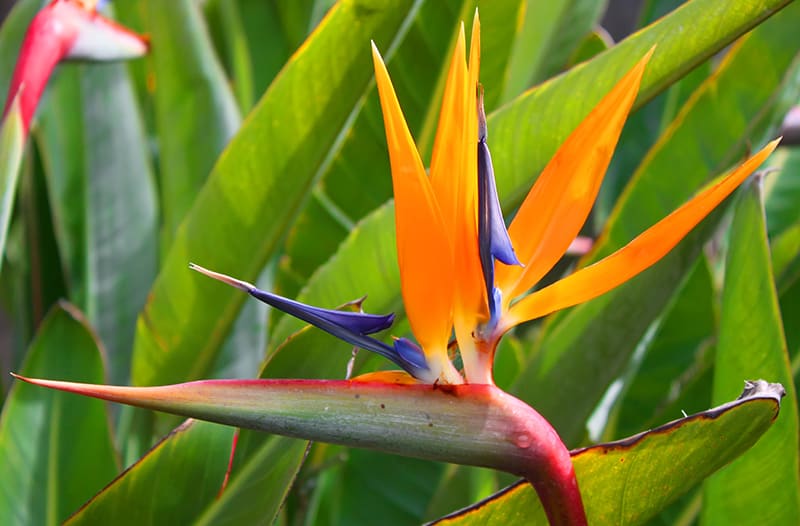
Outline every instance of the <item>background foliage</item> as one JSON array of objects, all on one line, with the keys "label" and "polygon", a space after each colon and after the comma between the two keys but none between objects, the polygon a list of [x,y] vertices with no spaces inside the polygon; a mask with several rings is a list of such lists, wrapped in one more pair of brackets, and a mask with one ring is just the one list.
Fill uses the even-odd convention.
[{"label": "background foliage", "polygon": [[[410,126],[426,159],[430,155],[446,63],[460,20],[470,20],[476,3],[468,0],[301,0],[115,0],[112,14],[124,24],[151,36],[152,54],[129,64],[66,64],[57,68],[40,106],[18,180],[0,175],[0,217],[10,217],[0,268],[0,298],[10,326],[1,345],[0,524],[57,523],[72,515],[72,523],[325,524],[420,523],[470,504],[513,482],[507,475],[241,431],[226,490],[220,494],[235,430],[14,385],[6,372],[83,381],[151,385],[214,377],[343,378],[351,348],[186,269],[190,260],[310,303],[333,307],[368,293],[367,311],[399,313],[395,335],[406,330],[398,288],[388,156],[370,61],[369,40],[374,40],[385,56]],[[658,265],[608,295],[522,328],[505,340],[496,365],[497,382],[548,417],[571,448],[621,438],[737,397],[745,379],[765,378],[788,388],[780,417],[755,447],[713,477],[713,456],[692,460],[692,472],[670,473],[671,456],[639,450],[653,471],[628,472],[625,480],[642,482],[627,495],[622,476],[597,482],[610,490],[597,501],[621,523],[688,524],[800,523],[796,382],[800,365],[800,150],[785,144],[769,161],[777,171],[740,191],[732,208],[715,213]],[[783,117],[800,99],[800,5],[783,0],[644,2],[636,15],[639,31],[615,45],[599,24],[606,3],[599,0],[496,0],[480,4],[483,47],[481,81],[485,87],[491,145],[503,208],[512,212],[560,142],[628,67],[653,45],[658,45],[586,233],[598,242],[581,261],[565,260],[549,279],[610,253],[685,201],[705,184],[777,134]],[[42,2],[20,0],[0,31],[0,92],[5,93],[24,29]],[[494,516],[462,516],[452,521],[532,521],[532,497],[513,492],[492,502]],[[721,455],[715,429],[692,424],[685,435]],[[582,485],[606,466],[589,453],[576,458]],[[671,504],[652,491],[641,504],[637,491],[656,483],[676,485]],[[359,373],[387,365],[362,352],[354,362]],[[748,415],[718,433],[744,433]]]}]

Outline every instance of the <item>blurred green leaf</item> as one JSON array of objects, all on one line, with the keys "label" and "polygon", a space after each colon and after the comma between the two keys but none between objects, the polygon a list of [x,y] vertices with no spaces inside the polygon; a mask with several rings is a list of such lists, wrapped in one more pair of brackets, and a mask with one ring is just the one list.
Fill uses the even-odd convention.
[{"label": "blurred green leaf", "polygon": [[[234,430],[226,426],[188,420],[169,435],[141,459],[85,504],[67,523],[73,525],[82,524],[95,525],[99,524],[132,525],[185,524],[196,518],[206,503],[213,500],[221,488],[226,470]],[[189,440],[185,439],[189,430],[200,430]]]},{"label": "blurred green leaf", "polygon": [[[610,425],[603,433],[609,440],[631,435],[642,429],[647,429],[666,419],[677,417],[680,413],[667,414],[663,413],[682,393],[686,385],[691,383],[697,374],[702,374],[706,351],[716,334],[716,306],[711,274],[706,258],[701,257],[663,313],[654,333],[642,343],[644,356],[634,358],[634,372],[630,374],[613,414]],[[681,407],[684,412],[695,413],[710,405],[710,395]]]},{"label": "blurred green leaf", "polygon": [[[232,89],[238,103],[239,111],[245,114],[250,110],[255,102],[255,95],[253,91],[253,64],[252,58],[244,30],[244,24],[240,11],[239,1],[214,1],[205,3],[206,19],[209,24],[208,31],[212,40],[215,40],[219,55],[231,79]],[[214,21],[219,26],[214,28]]]},{"label": "blurred green leaf", "polygon": [[[739,161],[749,140],[758,140],[766,131],[769,113],[774,110],[775,92],[783,88],[781,73],[793,62],[800,47],[800,37],[794,22],[800,13],[800,4],[795,3],[740,40],[731,50],[717,72],[690,99],[636,172],[610,218],[603,235],[586,263],[595,261],[623,245],[688,199],[705,181]],[[541,349],[520,376],[513,392],[535,406],[556,428],[567,444],[574,444],[583,434],[584,422],[611,383],[623,370],[637,344],[674,294],[674,286],[692,266],[713,222],[707,221],[660,262],[626,284],[597,299],[551,317],[537,348]],[[631,39],[642,41],[649,31],[669,27],[701,2],[692,2]],[[668,75],[661,66],[645,73],[645,85],[650,75]],[[600,59],[626,47],[624,41]],[[666,46],[661,42],[653,61]],[[569,411],[564,410],[564,400],[570,400]],[[742,82],[742,78],[759,80],[753,83]],[[646,85],[642,90],[645,95],[651,90]]]},{"label": "blurred green leaf", "polygon": [[7,235],[17,190],[17,183],[20,171],[25,139],[18,100],[13,103],[0,128],[0,270],[2,265]]},{"label": "blurred green leaf", "polygon": [[[768,430],[777,416],[780,404],[778,395],[765,393],[754,397],[750,396],[664,425],[656,429],[619,441],[574,451],[573,461],[590,524],[642,524],[672,501],[709,475],[747,450]],[[535,492],[527,482],[521,482],[470,508],[439,521],[435,524],[523,525],[548,524]]]},{"label": "blurred green leaf", "polygon": [[762,378],[782,382],[787,392],[780,418],[752,450],[707,480],[705,485],[702,525],[751,524],[800,524],[800,478],[798,474],[798,424],[797,405],[771,268],[759,179],[753,179],[740,194],[730,232],[730,245],[725,272],[725,286],[723,290],[719,340],[714,375],[713,400],[718,401],[736,391],[742,380]]},{"label": "blurred green leaf", "polygon": [[87,207],[87,179],[84,173],[85,162],[84,153],[82,90],[81,79],[83,68],[76,65],[60,68],[58,75],[49,83],[47,96],[40,104],[38,123],[32,134],[43,168],[53,223],[53,230],[71,302],[85,309],[87,293],[86,259],[87,239],[86,235]]},{"label": "blurred green leaf", "polygon": [[[306,518],[306,524],[327,524],[332,526],[375,523],[376,517],[381,517],[381,525],[398,526],[423,523],[427,505],[434,492],[436,484],[443,471],[443,465],[416,459],[404,458],[367,450],[349,449],[346,454],[346,460],[334,469],[333,478],[320,488],[314,498],[319,500],[315,504],[322,510]],[[376,472],[383,483],[376,483]]]},{"label": "blurred green leaf", "polygon": [[581,44],[605,10],[606,2],[601,0],[561,0],[546,2],[527,0],[520,13],[521,19],[515,23],[522,26],[514,46],[502,91],[502,102],[508,102],[530,87],[558,73],[567,63],[570,56]]},{"label": "blurred green leaf", "polygon": [[248,457],[247,464],[233,474],[223,493],[215,500],[208,500],[196,524],[218,525],[273,524],[294,481],[300,466],[298,459],[304,458],[308,444],[301,440],[292,440],[281,437],[274,437],[270,440],[264,441],[259,448]]},{"label": "blurred green leaf", "polygon": [[158,132],[161,194],[161,208],[163,216],[162,246],[168,248],[178,227],[190,208],[220,153],[240,126],[239,110],[226,78],[213,49],[197,3],[192,0],[174,0],[166,3],[160,0],[148,0],[146,24],[151,33],[156,120]]},{"label": "blurred green leaf", "polygon": [[157,199],[150,164],[150,155],[136,98],[126,67],[120,64],[66,65],[49,88],[49,95],[41,107],[41,125],[34,132],[43,167],[53,218],[52,226],[58,246],[71,300],[81,305],[96,328],[109,352],[110,378],[117,383],[128,382],[135,320],[157,271]]},{"label": "blurred green leaf", "polygon": [[0,28],[0,94],[4,103],[7,96],[13,71],[25,33],[29,24],[41,6],[41,0],[17,0]]},{"label": "blurred green leaf", "polygon": [[[0,480],[0,521],[4,524],[59,524],[116,474],[117,467],[112,444],[106,404],[100,401],[40,389],[15,381],[0,417],[0,462],[4,468]],[[74,379],[86,382],[101,382],[105,381],[100,344],[83,317],[75,308],[66,303],[53,308],[41,325],[22,368],[21,374]]]},{"label": "blurred green leaf", "polygon": [[84,115],[81,132],[83,141],[83,172],[86,179],[86,249],[87,314],[109,351],[111,380],[116,383],[128,382],[133,338],[137,314],[145,303],[147,292],[157,272],[157,205],[145,137],[132,85],[124,65],[119,64],[87,65],[81,75],[82,104]]},{"label": "blurred green leaf", "polygon": [[597,27],[582,39],[569,58],[568,65],[571,67],[580,63],[591,59],[610,48],[613,47],[613,41],[610,35],[601,27]]},{"label": "blurred green leaf", "polygon": [[777,169],[777,173],[771,174],[766,178],[764,183],[765,207],[768,221],[767,226],[770,237],[774,237],[792,225],[800,222],[800,179],[797,175],[800,171],[800,148],[794,147],[785,147],[777,149],[767,166]]}]

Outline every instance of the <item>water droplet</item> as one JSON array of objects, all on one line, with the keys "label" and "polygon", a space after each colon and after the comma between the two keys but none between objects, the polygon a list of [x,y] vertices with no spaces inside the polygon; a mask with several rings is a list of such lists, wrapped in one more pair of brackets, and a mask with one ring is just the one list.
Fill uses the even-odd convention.
[{"label": "water droplet", "polygon": [[528,449],[531,445],[531,437],[527,434],[522,434],[516,435],[515,440],[515,445],[522,449]]}]

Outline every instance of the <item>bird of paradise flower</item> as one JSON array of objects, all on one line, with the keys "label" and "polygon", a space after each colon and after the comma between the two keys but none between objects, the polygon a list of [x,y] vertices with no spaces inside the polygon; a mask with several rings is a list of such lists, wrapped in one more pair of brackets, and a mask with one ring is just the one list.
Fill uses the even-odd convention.
[{"label": "bird of paradise flower", "polygon": [[[528,294],[568,249],[588,216],[653,49],[618,82],[562,144],[521,205],[507,231],[497,197],[478,80],[480,33],[476,12],[468,56],[463,26],[450,64],[428,177],[408,128],[382,58],[373,44],[375,75],[382,107],[393,180],[398,257],[404,306],[416,341],[399,337],[390,345],[370,335],[391,327],[394,317],[312,307],[259,289],[249,283],[191,264],[193,269],[245,291],[272,306],[320,328],[357,347],[375,352],[394,362],[403,371],[370,373],[350,380],[222,380],[143,388],[92,385],[22,378],[31,383],[153,409],[287,435],[458,463],[491,467],[522,475],[532,483],[552,524],[586,524],[586,517],[569,453],[550,424],[531,407],[494,386],[492,372],[494,354],[502,336],[517,325],[596,297],[627,281],[659,260],[755,170],[778,144],[776,140],[615,253],[552,284]],[[452,334],[464,368],[456,368],[450,354]]]}]

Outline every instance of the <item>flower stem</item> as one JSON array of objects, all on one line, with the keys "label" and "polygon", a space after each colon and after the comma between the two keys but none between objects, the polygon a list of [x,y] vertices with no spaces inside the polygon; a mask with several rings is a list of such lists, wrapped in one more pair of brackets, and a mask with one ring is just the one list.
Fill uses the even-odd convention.
[{"label": "flower stem", "polygon": [[507,471],[515,472],[528,480],[537,492],[551,526],[585,526],[587,521],[581,496],[569,451],[548,421],[527,404],[497,389],[494,393],[496,403],[506,408],[505,412],[516,425],[514,430],[513,441],[519,452],[515,470],[513,466],[505,467]]}]

